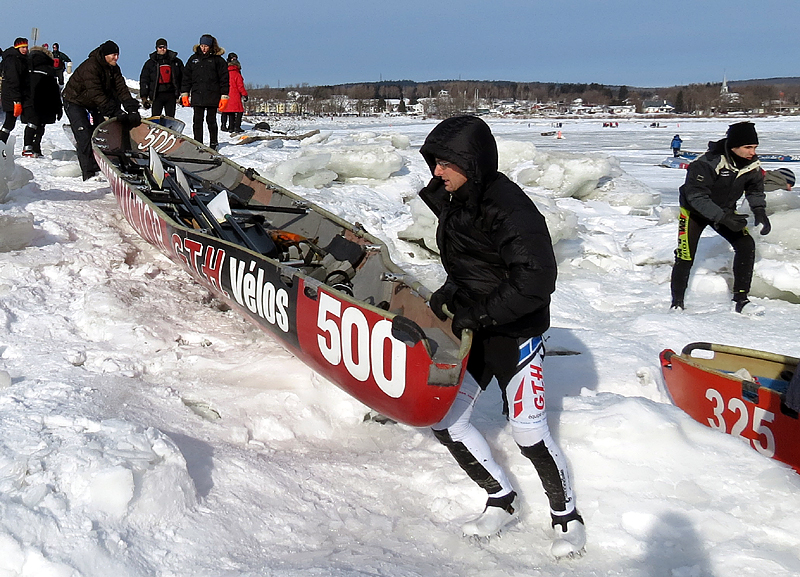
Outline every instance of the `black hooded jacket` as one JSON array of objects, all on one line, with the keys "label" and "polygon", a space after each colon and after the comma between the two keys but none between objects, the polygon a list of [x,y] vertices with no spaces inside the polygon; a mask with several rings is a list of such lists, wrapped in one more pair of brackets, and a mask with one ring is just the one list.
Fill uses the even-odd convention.
[{"label": "black hooded jacket", "polygon": [[766,208],[763,173],[757,157],[750,161],[734,158],[734,153],[727,148],[727,139],[709,142],[709,150],[689,165],[685,182],[680,188],[680,205],[714,223],[718,223],[726,213],[734,211],[740,198],[745,194],[751,209]]},{"label": "black hooded jacket", "polygon": [[444,120],[430,133],[420,151],[433,173],[438,159],[452,162],[466,172],[468,180],[451,195],[440,178],[434,177],[419,194],[438,218],[437,241],[443,265],[448,275],[446,285],[456,292],[455,307],[475,307],[476,319],[488,314],[490,324],[485,329],[486,333],[517,337],[539,336],[550,327],[549,310],[550,296],[555,289],[557,266],[545,219],[528,196],[506,176],[498,171],[498,158],[496,142],[488,126],[480,118],[465,116]]},{"label": "black hooded jacket", "polygon": [[192,107],[218,107],[221,96],[229,94],[229,79],[228,66],[222,55],[225,51],[214,43],[207,54],[203,54],[198,44],[195,48],[194,52],[185,64],[181,87],[181,93],[186,93],[190,95]]},{"label": "black hooded jacket", "polygon": [[39,125],[55,123],[62,115],[62,106],[61,95],[56,76],[54,61],[49,52],[35,46],[29,53],[30,67],[30,91],[24,105],[22,117],[23,122]]},{"label": "black hooded jacket", "polygon": [[122,108],[129,113],[138,110],[139,105],[137,100],[132,96],[119,67],[110,65],[102,54],[100,46],[91,52],[86,60],[80,64],[68,81],[62,93],[63,101],[81,106],[89,110],[96,110],[106,117],[113,117],[120,113]]}]

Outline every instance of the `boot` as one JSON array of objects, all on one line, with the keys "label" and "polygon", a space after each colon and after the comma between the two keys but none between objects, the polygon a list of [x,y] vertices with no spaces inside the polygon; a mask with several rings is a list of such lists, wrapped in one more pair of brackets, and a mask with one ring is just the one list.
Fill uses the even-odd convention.
[{"label": "boot", "polygon": [[582,518],[575,509],[572,513],[562,516],[552,515],[553,539],[551,546],[551,554],[557,558],[581,556],[585,551],[585,544],[586,540],[584,523]]},{"label": "boot", "polygon": [[512,491],[510,494],[497,498],[493,497],[489,497],[488,501],[483,513],[475,519],[466,523],[462,527],[463,534],[467,536],[488,537],[498,533],[506,526],[519,517],[520,511],[520,504],[516,492]]}]

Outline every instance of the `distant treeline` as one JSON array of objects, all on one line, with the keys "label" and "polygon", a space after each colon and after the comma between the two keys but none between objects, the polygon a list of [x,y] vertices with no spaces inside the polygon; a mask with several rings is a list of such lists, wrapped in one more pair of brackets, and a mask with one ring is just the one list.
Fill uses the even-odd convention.
[{"label": "distant treeline", "polygon": [[278,88],[252,86],[248,88],[254,95],[267,100],[283,100],[291,93],[298,93],[320,101],[340,95],[356,100],[406,98],[414,105],[419,98],[436,97],[444,90],[453,98],[471,102],[481,100],[518,100],[569,103],[580,97],[587,105],[612,105],[633,104],[640,108],[646,100],[667,100],[680,113],[703,111],[748,110],[800,105],[800,78],[776,78],[767,79],[728,82],[729,93],[735,92],[738,96],[721,96],[722,82],[651,88],[607,85],[592,83],[565,83],[449,80],[422,82],[403,80],[313,86],[306,84]]}]

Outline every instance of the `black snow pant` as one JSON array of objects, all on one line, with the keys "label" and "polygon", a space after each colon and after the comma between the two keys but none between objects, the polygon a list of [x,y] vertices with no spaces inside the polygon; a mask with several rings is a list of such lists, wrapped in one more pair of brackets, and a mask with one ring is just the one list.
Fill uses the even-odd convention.
[{"label": "black snow pant", "polygon": [[24,147],[23,151],[29,151],[41,155],[41,143],[45,130],[45,124],[38,120],[36,121],[29,121],[26,126],[24,133]]},{"label": "black snow pant", "polygon": [[90,110],[80,105],[65,101],[64,110],[70,122],[71,129],[75,137],[77,154],[82,173],[83,180],[87,180],[98,173],[100,169],[92,153],[91,138],[96,126],[102,121],[102,117],[97,110]]},{"label": "black snow pant", "polygon": [[170,117],[175,117],[176,107],[176,97],[173,91],[167,91],[157,92],[155,97],[152,102],[152,112],[153,116],[161,116],[163,114]]},{"label": "black snow pant", "polygon": [[218,144],[218,126],[216,117],[217,111],[217,106],[209,107],[193,106],[193,138],[199,142],[203,143],[203,126],[204,116],[208,126],[209,136],[209,142],[211,147],[216,147]]},{"label": "black snow pant", "polygon": [[755,258],[755,242],[746,228],[740,231],[734,231],[722,225],[716,225],[711,221],[682,207],[679,219],[678,247],[675,251],[675,260],[672,271],[671,284],[672,304],[683,303],[700,236],[705,228],[710,225],[714,228],[717,233],[730,243],[734,251],[733,273],[734,277],[733,288],[733,299],[738,301],[746,298],[750,290]]}]

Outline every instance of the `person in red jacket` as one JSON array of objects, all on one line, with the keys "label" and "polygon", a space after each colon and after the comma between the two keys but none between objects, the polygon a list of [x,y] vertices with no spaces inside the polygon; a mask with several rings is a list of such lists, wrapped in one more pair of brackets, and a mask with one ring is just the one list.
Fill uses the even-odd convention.
[{"label": "person in red jacket", "polygon": [[236,53],[232,52],[228,55],[229,86],[230,84],[228,105],[225,111],[222,115],[222,130],[235,134],[244,132],[241,126],[242,119],[244,111],[243,102],[247,102],[248,96],[241,72],[241,66]]}]

